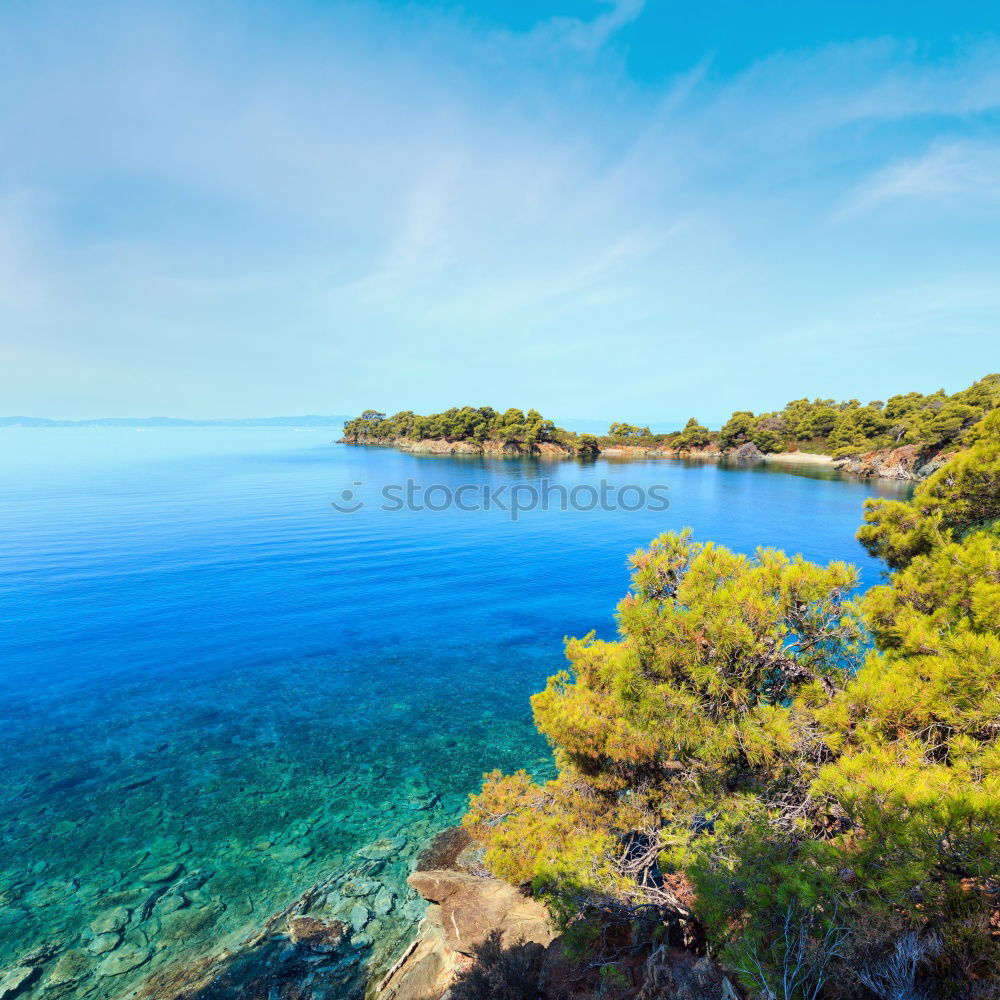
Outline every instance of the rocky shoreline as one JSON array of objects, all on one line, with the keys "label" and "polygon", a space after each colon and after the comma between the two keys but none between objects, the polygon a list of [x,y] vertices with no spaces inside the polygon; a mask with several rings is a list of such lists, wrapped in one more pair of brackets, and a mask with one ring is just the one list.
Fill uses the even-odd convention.
[{"label": "rocky shoreline", "polygon": [[[623,972],[611,989],[601,976],[601,961],[567,946],[543,904],[520,889],[494,878],[481,867],[481,851],[462,827],[448,827],[437,834],[416,857],[408,861],[407,891],[389,883],[384,866],[401,860],[399,839],[383,838],[358,851],[357,863],[325,877],[237,945],[190,963],[177,963],[153,975],[127,994],[133,1000],[447,1000],[482,959],[490,942],[530,980],[531,990],[540,997],[558,1000],[592,996],[598,988],[607,1000],[651,1000],[669,989],[674,1000],[739,1000],[740,994],[725,970],[709,959],[685,919],[683,906],[668,913],[650,913],[636,925],[622,924],[615,963]],[[405,917],[398,934],[381,936],[388,913]],[[3,1000],[17,996],[18,984],[4,984]]]},{"label": "rocky shoreline", "polygon": [[[807,465],[825,466],[862,479],[875,478],[917,482],[932,474],[951,457],[951,452],[937,451],[918,445],[905,445],[842,458],[799,451],[763,453],[750,443],[735,449],[723,450],[710,446],[688,449],[676,449],[665,445],[613,444],[598,447],[595,456],[626,461],[653,458],[736,462],[748,464]],[[541,442],[529,445],[500,441],[481,442],[402,438],[383,442],[342,438],[338,443],[360,446],[388,447],[414,454],[479,456],[499,458],[512,457],[533,457],[556,460],[577,457],[570,446],[552,442]]]}]

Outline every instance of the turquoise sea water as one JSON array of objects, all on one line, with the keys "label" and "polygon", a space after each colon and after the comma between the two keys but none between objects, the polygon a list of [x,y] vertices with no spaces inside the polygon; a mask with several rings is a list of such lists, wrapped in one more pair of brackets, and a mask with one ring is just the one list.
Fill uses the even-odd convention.
[{"label": "turquoise sea water", "polygon": [[[411,931],[422,909],[403,884],[413,854],[432,832],[457,818],[485,769],[526,767],[541,775],[552,766],[547,749],[532,727],[527,697],[560,667],[563,635],[614,634],[613,608],[627,587],[626,555],[663,530],[691,524],[697,534],[745,551],[772,544],[817,560],[850,559],[870,586],[880,573],[853,538],[864,497],[901,487],[848,481],[822,469],[733,468],[672,461],[579,463],[428,457],[331,444],[337,431],[239,430],[15,429],[0,430],[0,750],[4,764],[0,803],[0,977],[27,997],[124,997],[150,976],[234,944],[331,871],[362,869],[374,888],[364,902],[329,903],[352,926],[360,963],[385,961]],[[531,484],[666,487],[668,510],[534,510],[513,521],[505,510],[381,510],[380,490],[437,484],[436,507],[447,488]]]}]

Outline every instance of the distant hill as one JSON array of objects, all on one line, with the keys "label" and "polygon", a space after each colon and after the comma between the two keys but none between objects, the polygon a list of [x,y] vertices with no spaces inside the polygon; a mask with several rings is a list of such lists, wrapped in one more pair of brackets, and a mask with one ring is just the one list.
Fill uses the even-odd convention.
[{"label": "distant hill", "polygon": [[0,427],[18,426],[23,427],[333,427],[340,428],[346,419],[346,415],[304,415],[300,416],[258,417],[223,419],[192,419],[161,417],[113,417],[82,420],[56,420],[45,418],[22,416],[0,417]]}]

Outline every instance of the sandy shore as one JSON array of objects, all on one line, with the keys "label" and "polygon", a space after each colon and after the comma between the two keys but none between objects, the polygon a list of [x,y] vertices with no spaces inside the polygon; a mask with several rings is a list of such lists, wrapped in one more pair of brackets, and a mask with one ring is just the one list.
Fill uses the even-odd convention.
[{"label": "sandy shore", "polygon": [[786,453],[771,453],[764,456],[765,461],[771,463],[794,464],[813,464],[830,465],[835,461],[832,456],[820,454],[813,454],[801,452],[788,452]]}]

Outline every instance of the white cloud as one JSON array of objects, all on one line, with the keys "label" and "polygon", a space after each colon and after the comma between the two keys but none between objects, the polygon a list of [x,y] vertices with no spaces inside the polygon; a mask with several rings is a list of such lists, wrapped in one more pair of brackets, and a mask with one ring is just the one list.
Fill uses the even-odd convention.
[{"label": "white cloud", "polygon": [[1000,142],[961,141],[957,142],[936,142],[923,154],[894,163],[878,171],[855,189],[848,201],[847,210],[857,212],[886,203],[909,199],[946,200],[954,204],[958,202],[968,210],[976,211],[985,203],[1000,204]]},{"label": "white cloud", "polygon": [[[12,360],[0,373],[1,408],[56,413],[60,400],[77,412],[104,408],[113,383],[119,409],[235,413],[356,408],[367,403],[446,406],[458,398],[509,401],[579,412],[579,398],[603,393],[629,404],[632,385],[661,381],[682,412],[718,390],[719,367],[748,352],[766,367],[789,349],[775,329],[798,331],[797,351],[824,376],[849,380],[851,371],[815,365],[826,349],[820,315],[871,301],[872,287],[911,266],[928,221],[916,210],[903,230],[882,232],[859,212],[824,230],[831,206],[867,190],[867,205],[924,191],[964,195],[996,178],[997,161],[987,140],[937,140],[929,116],[957,131],[1000,102],[999,76],[989,45],[929,68],[893,42],[866,43],[774,57],[731,79],[713,77],[707,60],[654,94],[601,62],[599,49],[641,11],[641,3],[619,0],[592,19],[550,21],[525,37],[450,22],[372,21],[344,14],[273,43],[277,28],[227,15],[124,8],[92,27],[67,25],[54,8],[29,31],[15,23],[21,61],[0,71],[10,110],[0,120],[0,335]],[[540,69],[539,46],[572,54]],[[950,268],[948,245],[926,244]],[[13,347],[31,337],[30,363]]]},{"label": "white cloud", "polygon": [[645,6],[645,0],[600,0],[609,9],[590,20],[567,17],[555,17],[540,24],[532,33],[532,40],[550,43],[560,43],[584,52],[595,52],[608,43],[612,36],[639,17]]}]

